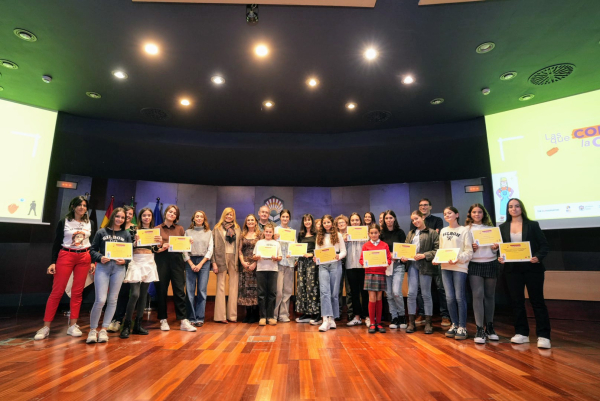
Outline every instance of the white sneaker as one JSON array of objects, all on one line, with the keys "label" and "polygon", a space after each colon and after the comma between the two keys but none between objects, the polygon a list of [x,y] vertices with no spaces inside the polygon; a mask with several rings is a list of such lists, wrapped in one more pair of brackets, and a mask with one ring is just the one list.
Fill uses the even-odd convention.
[{"label": "white sneaker", "polygon": [[329,323],[330,329],[336,329],[336,325],[334,317],[329,317],[328,320],[329,318]]},{"label": "white sneaker", "polygon": [[111,320],[113,321],[111,322],[106,330],[111,333],[118,332],[120,328],[121,322],[115,320]]},{"label": "white sneaker", "polygon": [[285,323],[291,322],[290,321],[289,317],[285,316],[278,318],[279,323],[280,322]]},{"label": "white sneaker", "polygon": [[167,319],[164,319],[160,320],[161,325],[160,328],[163,331],[169,331],[170,329],[170,327],[167,322]]},{"label": "white sneaker", "polygon": [[[196,327],[192,326],[188,319],[183,319],[182,321],[181,319],[180,330],[182,331],[195,332],[197,331]],[[162,322],[161,324],[161,330],[162,328]]]},{"label": "white sneaker", "polygon": [[324,317],[326,318],[323,318],[323,322],[319,328],[319,331],[324,332],[328,331],[330,328],[330,321],[328,317]]},{"label": "white sneaker", "polygon": [[36,332],[36,333],[34,337],[34,340],[41,340],[47,338],[49,335],[49,331],[50,331],[49,327],[45,326]]},{"label": "white sneaker", "polygon": [[318,317],[317,319],[311,319],[309,323],[312,325],[319,325],[324,322],[323,321],[322,317]]},{"label": "white sneaker", "polygon": [[511,338],[511,343],[518,344],[520,344],[529,343],[530,341],[528,336],[524,336],[519,334],[517,334]]},{"label": "white sneaker", "polygon": [[96,329],[91,329],[86,340],[86,344],[95,343],[98,341],[98,334]]},{"label": "white sneaker", "polygon": [[550,349],[551,347],[551,343],[549,339],[541,337],[538,337],[537,343],[537,347],[539,348]]},{"label": "white sneaker", "polygon": [[104,343],[108,342],[109,338],[107,332],[107,330],[103,328],[104,329],[101,329],[98,335],[98,343]]},{"label": "white sneaker", "polygon": [[362,324],[362,322],[360,318],[356,318],[356,316],[353,320],[347,323],[347,326],[358,326]]},{"label": "white sneaker", "polygon": [[370,325],[370,319],[371,318],[367,317],[365,319],[365,324],[368,328]]},{"label": "white sneaker", "polygon": [[76,324],[74,324],[70,326],[67,331],[67,335],[70,335],[74,337],[81,337],[83,333],[81,331],[78,325]]}]

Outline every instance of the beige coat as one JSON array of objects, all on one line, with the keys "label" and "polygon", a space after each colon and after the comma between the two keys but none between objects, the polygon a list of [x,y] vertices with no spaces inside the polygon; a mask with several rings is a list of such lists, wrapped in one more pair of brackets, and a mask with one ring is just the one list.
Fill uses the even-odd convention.
[{"label": "beige coat", "polygon": [[[227,271],[225,247],[225,233],[222,227],[213,230],[213,239],[214,249],[213,254],[211,259],[211,263],[216,263],[218,268],[219,273]],[[241,231],[239,227],[236,227],[235,230],[236,236],[234,246],[235,262],[235,266],[239,265],[238,264],[238,258],[239,242],[241,238]]]}]

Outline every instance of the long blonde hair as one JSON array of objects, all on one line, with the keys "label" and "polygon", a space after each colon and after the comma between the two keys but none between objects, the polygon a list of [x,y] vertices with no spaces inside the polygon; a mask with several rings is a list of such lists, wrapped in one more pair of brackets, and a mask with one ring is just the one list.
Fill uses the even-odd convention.
[{"label": "long blonde hair", "polygon": [[233,219],[234,227],[239,229],[239,226],[236,220],[236,214],[235,209],[234,209],[230,207],[226,207],[222,213],[222,214],[218,222],[214,227],[214,229],[217,229],[221,227],[225,220],[225,216],[230,213],[234,214],[233,215]]},{"label": "long blonde hair", "polygon": [[246,216],[246,217],[243,224],[242,234],[242,238],[245,238],[249,231],[249,229],[247,225],[248,218],[253,217],[255,220],[255,226],[254,230],[255,234],[255,239],[261,239],[262,237],[262,233],[258,225],[258,221],[257,217],[253,214],[250,214]]}]

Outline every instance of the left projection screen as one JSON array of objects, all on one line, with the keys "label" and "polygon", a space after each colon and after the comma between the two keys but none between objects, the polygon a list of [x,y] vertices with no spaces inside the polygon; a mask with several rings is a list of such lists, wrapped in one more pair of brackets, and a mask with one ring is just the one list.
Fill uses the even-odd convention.
[{"label": "left projection screen", "polygon": [[0,143],[2,147],[2,155],[0,159],[1,176],[0,181],[0,222],[23,223],[37,224],[41,223],[51,154],[57,116],[57,112],[46,110],[2,100],[0,100]]}]

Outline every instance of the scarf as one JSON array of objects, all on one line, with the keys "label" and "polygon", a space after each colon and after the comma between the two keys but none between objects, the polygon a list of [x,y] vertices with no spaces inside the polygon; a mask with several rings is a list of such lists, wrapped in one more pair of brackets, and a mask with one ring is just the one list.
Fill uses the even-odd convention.
[{"label": "scarf", "polygon": [[225,237],[226,239],[230,244],[234,242],[236,238],[236,236],[233,222],[229,223],[224,222],[223,224],[222,222],[222,226],[226,233]]}]

